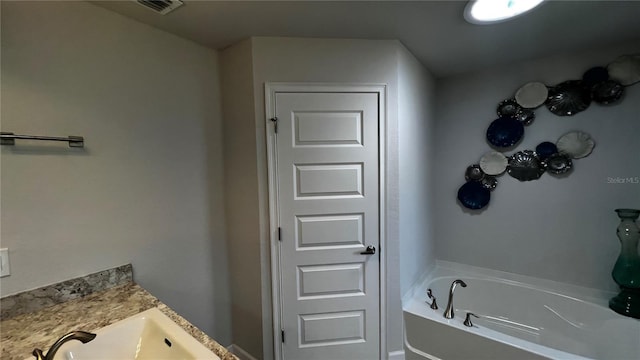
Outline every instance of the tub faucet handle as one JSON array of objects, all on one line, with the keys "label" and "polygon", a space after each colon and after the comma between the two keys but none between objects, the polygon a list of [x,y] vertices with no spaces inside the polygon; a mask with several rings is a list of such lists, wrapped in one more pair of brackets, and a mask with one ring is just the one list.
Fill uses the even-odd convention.
[{"label": "tub faucet handle", "polygon": [[[428,289],[427,290],[427,294],[428,298],[432,300],[430,307],[431,309],[436,310],[438,309],[438,307],[435,296],[432,294],[432,290],[430,288]],[[428,305],[428,302],[427,303]]]},{"label": "tub faucet handle", "polygon": [[479,316],[471,312],[467,312],[466,315],[465,319],[463,323],[465,326],[470,327],[474,326],[471,320],[471,316],[475,317],[476,318],[480,318]]}]

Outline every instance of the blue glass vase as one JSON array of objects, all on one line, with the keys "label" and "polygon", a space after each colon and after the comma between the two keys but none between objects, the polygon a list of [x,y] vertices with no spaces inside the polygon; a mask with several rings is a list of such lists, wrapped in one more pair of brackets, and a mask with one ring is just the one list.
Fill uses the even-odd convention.
[{"label": "blue glass vase", "polygon": [[611,309],[623,315],[640,319],[640,256],[638,252],[638,244],[640,240],[640,230],[636,222],[640,214],[640,210],[634,209],[615,209],[621,221],[617,228],[617,235],[621,243],[621,252],[615,264],[612,273],[613,280],[620,286],[620,293],[609,301],[609,305]]}]

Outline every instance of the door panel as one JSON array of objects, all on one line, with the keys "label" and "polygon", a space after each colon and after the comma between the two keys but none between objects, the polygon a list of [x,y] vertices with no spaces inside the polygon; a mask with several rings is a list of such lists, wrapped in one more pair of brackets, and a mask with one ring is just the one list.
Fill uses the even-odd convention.
[{"label": "door panel", "polygon": [[364,311],[351,311],[347,312],[326,313],[305,315],[300,315],[300,347],[310,347],[327,346],[341,344],[352,344],[365,342],[365,331],[364,327],[365,321]]},{"label": "door panel", "polygon": [[296,216],[297,221],[297,225],[295,237],[298,251],[307,249],[316,250],[320,247],[328,247],[337,248],[354,247],[359,248],[364,245],[364,213],[357,214],[342,214],[330,215],[308,216]]},{"label": "door panel", "polygon": [[294,147],[305,146],[362,146],[362,112],[295,112],[294,117]]},{"label": "door panel", "polygon": [[281,352],[285,360],[341,359],[348,360],[371,360],[380,358],[379,256],[361,254],[369,244],[379,248],[379,158],[378,142],[379,128],[379,101],[377,93],[288,93],[275,94],[275,112],[278,119],[276,154],[278,194],[277,205],[281,239],[279,252],[280,266],[281,320],[286,335]]},{"label": "door panel", "polygon": [[298,300],[303,300],[326,297],[356,296],[364,295],[364,263],[356,263],[354,264],[342,264],[324,265],[302,266],[298,267],[299,273],[298,275],[299,283]]},{"label": "door panel", "polygon": [[356,163],[346,164],[334,163],[332,164],[300,165],[294,164],[295,177],[294,181],[296,190],[295,199],[304,199],[308,197],[317,197],[338,199],[352,197],[363,197],[363,182],[362,175],[363,163]]}]

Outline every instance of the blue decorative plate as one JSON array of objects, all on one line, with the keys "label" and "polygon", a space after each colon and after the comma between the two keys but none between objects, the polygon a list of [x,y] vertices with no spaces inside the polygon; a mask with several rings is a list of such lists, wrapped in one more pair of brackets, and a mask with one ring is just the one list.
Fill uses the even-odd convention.
[{"label": "blue decorative plate", "polygon": [[457,197],[461,204],[465,207],[469,209],[476,210],[481,209],[489,204],[490,198],[490,190],[486,188],[481,182],[477,181],[469,181],[460,187],[458,191]]},{"label": "blue decorative plate", "polygon": [[588,86],[592,86],[598,83],[608,80],[609,78],[608,70],[604,67],[598,66],[600,67],[594,67],[588,70],[583,74],[582,81]]},{"label": "blue decorative plate", "polygon": [[521,140],[524,134],[524,127],[521,122],[511,117],[501,117],[492,122],[488,128],[486,134],[487,141],[496,147],[505,148],[513,146]]},{"label": "blue decorative plate", "polygon": [[539,159],[543,160],[554,154],[558,152],[557,146],[553,143],[549,142],[543,142],[536,146],[535,150],[537,155]]}]

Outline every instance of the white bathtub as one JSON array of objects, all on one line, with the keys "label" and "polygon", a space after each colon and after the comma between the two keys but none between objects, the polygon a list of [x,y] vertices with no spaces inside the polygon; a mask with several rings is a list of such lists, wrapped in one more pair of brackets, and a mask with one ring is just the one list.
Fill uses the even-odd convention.
[{"label": "white bathtub", "polygon": [[[607,301],[614,294],[538,279],[446,262],[439,262],[436,267],[421,284],[415,286],[403,300],[405,331],[405,359],[493,359],[583,359],[640,360],[640,321],[617,314],[608,308]],[[455,279],[462,279],[469,286],[456,288],[454,299],[455,317],[449,321],[443,315],[447,302],[449,287]],[[439,306],[439,310],[432,310],[425,301],[427,288],[431,288]],[[472,318],[474,327],[467,327],[462,324],[467,311],[480,315],[480,319]]]}]

